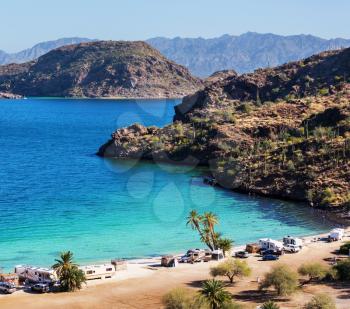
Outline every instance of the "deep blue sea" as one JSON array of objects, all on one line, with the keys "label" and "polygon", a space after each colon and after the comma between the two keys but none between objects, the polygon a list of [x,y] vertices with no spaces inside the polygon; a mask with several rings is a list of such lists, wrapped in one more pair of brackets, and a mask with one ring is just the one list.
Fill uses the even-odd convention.
[{"label": "deep blue sea", "polygon": [[200,246],[197,234],[186,226],[186,216],[191,209],[196,209],[200,212],[212,211],[218,215],[221,223],[219,229],[225,236],[233,238],[237,245],[263,237],[280,238],[287,234],[306,235],[323,232],[329,229],[329,224],[307,207],[298,204],[265,198],[257,198],[203,185],[201,177],[203,169],[130,161],[108,160],[97,157],[95,153],[115,129],[136,122],[148,125],[162,126],[172,121],[174,105],[178,104],[179,100],[80,100],[58,99],[29,99],[25,100],[0,100],[0,267],[10,270],[16,264],[52,265],[60,251],[72,250],[79,263],[107,261],[113,258],[136,258],[184,251],[189,248]]}]

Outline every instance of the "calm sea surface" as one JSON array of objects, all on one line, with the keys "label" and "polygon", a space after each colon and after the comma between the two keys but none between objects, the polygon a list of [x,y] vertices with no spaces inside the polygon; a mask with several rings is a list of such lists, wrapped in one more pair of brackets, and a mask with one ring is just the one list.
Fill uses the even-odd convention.
[{"label": "calm sea surface", "polygon": [[138,122],[147,125],[163,126],[172,121],[173,107],[180,102],[176,100],[147,100],[143,101],[125,100],[99,100],[30,99],[12,101],[0,100],[0,267],[10,270],[14,265],[22,263],[48,267],[61,250],[72,250],[78,262],[107,261],[113,258],[133,258],[159,255],[165,253],[180,252],[191,247],[200,247],[197,234],[186,227],[186,216],[191,209],[215,212],[221,220],[219,230],[239,244],[256,240],[260,237],[271,237],[280,238],[286,234],[305,235],[323,232],[329,229],[329,224],[306,207],[292,203],[262,198],[255,198],[203,185],[200,176],[204,170],[143,162],[107,160],[94,156],[99,146],[105,142],[116,128]]}]

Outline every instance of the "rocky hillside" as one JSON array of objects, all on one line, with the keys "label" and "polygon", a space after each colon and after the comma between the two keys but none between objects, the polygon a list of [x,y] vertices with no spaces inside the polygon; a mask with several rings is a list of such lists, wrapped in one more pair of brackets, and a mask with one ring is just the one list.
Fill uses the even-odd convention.
[{"label": "rocky hillside", "polygon": [[249,32],[238,36],[226,35],[216,38],[207,39],[201,38],[176,38],[172,39],[164,38],[156,38],[146,41],[157,49],[168,58],[187,67],[195,76],[206,77],[217,71],[228,69],[233,69],[240,73],[252,72],[256,69],[277,66],[292,61],[296,61],[320,52],[350,46],[350,40],[340,39],[335,39],[327,40],[317,37],[309,35],[303,35],[283,36],[272,34],[264,34]]},{"label": "rocky hillside", "polygon": [[48,53],[34,61],[23,64],[13,64],[0,67],[0,91],[6,91],[28,96],[101,97],[163,98],[172,97],[182,97],[198,90],[202,85],[202,81],[191,76],[187,69],[168,60],[157,51],[144,42],[130,42],[100,41],[60,47]]},{"label": "rocky hillside", "polygon": [[342,209],[350,206],[350,48],[340,51],[323,53],[298,62],[291,63],[271,69],[259,70],[253,73],[239,76],[235,72],[216,74],[203,90],[185,98],[182,104],[177,106],[173,124],[160,128],[136,125],[115,131],[111,139],[101,147],[98,154],[107,157],[124,158],[129,157],[196,165],[209,165],[212,174],[221,186],[240,191],[309,202],[311,206],[332,209]]}]

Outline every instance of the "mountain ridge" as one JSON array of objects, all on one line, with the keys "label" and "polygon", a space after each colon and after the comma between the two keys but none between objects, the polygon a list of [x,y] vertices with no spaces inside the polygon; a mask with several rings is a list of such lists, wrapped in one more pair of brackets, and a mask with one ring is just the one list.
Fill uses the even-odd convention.
[{"label": "mountain ridge", "polygon": [[[157,49],[164,55],[171,60],[188,68],[194,76],[207,77],[218,71],[227,70],[234,70],[240,73],[252,72],[257,69],[267,67],[280,65],[292,61],[296,61],[327,50],[338,49],[342,47],[350,47],[350,39],[337,38],[331,39],[324,39],[308,34],[302,34],[285,36],[268,33],[247,32],[240,35],[233,35],[225,34],[219,37],[209,38],[187,38],[177,37],[173,38],[157,37],[146,40],[150,45]],[[17,53],[9,54],[0,50],[0,64],[19,63],[33,60],[55,48],[76,43],[95,41],[87,38],[76,38],[66,38],[40,43],[32,47]]]},{"label": "mountain ridge", "polygon": [[261,34],[254,32],[248,32],[237,36],[227,34],[216,38],[207,39],[201,38],[183,38],[177,37],[172,39],[159,37],[147,40],[151,45],[159,50],[170,59],[187,67],[195,75],[201,77],[207,77],[217,71],[233,69],[239,73],[253,72],[255,69],[280,65],[288,62],[300,60],[320,52],[350,46],[350,40],[339,38],[326,40],[312,35],[297,35],[283,36],[270,33]]}]

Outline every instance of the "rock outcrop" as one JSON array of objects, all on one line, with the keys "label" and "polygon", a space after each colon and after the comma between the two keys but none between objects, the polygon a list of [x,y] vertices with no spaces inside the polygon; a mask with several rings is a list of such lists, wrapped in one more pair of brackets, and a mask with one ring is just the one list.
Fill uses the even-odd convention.
[{"label": "rock outcrop", "polygon": [[22,99],[23,97],[23,96],[10,93],[4,92],[0,92],[0,99]]},{"label": "rock outcrop", "polygon": [[13,64],[0,67],[0,91],[6,91],[28,96],[91,97],[114,97],[137,98],[159,98],[182,97],[198,90],[203,85],[201,80],[191,76],[187,69],[168,60],[157,51],[144,42],[127,42],[101,41],[64,46],[54,50],[34,61],[23,64]]},{"label": "rock outcrop", "polygon": [[186,164],[201,164],[208,165],[221,186],[240,191],[309,202],[311,206],[332,209],[342,209],[350,206],[350,48],[340,51],[324,53],[301,61],[287,64],[273,69],[259,70],[253,73],[239,76],[234,72],[215,79],[202,90],[185,98],[175,109],[174,123],[162,128],[146,128],[138,125],[116,131],[110,140],[99,150],[99,155],[107,157],[134,157]]}]

